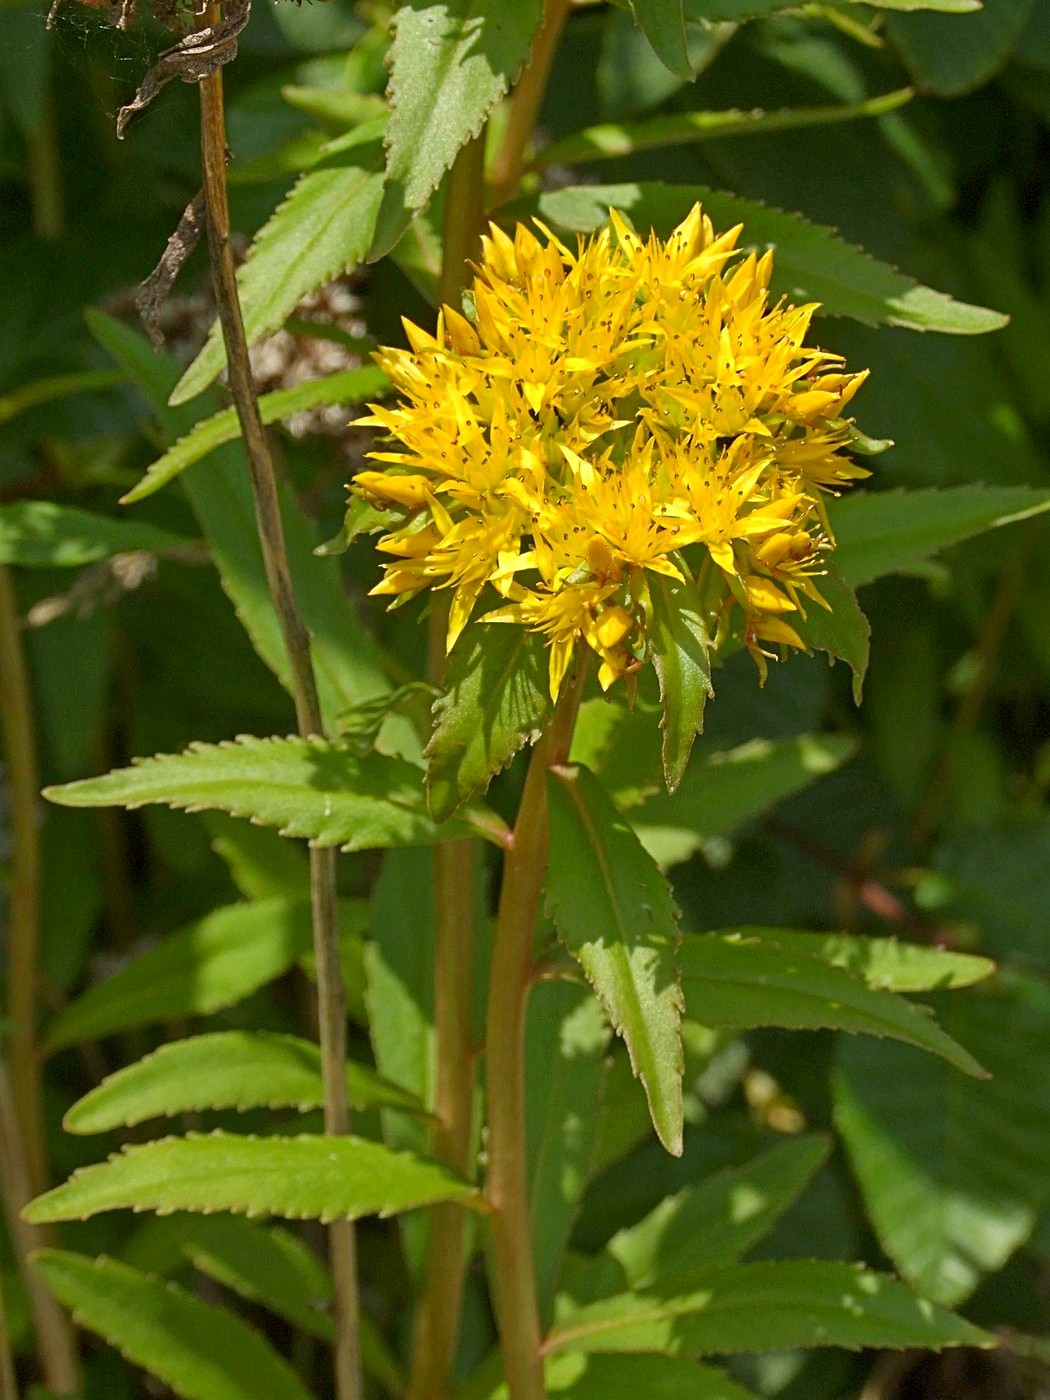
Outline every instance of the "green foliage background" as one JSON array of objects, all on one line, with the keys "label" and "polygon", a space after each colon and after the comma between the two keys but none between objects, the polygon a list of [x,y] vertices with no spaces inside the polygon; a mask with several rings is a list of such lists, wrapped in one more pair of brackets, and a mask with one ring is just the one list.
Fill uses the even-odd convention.
[{"label": "green foliage background", "polygon": [[[542,144],[516,210],[571,230],[594,227],[611,202],[666,231],[699,196],[719,227],[743,218],[746,240],[777,246],[780,290],[824,301],[819,341],[873,372],[856,405],[864,431],[894,444],[872,459],[872,484],[835,508],[840,570],[871,622],[871,668],[858,706],[847,665],[826,666],[820,648],[862,670],[866,640],[859,620],[773,669],[764,691],[741,654],[716,671],[704,729],[678,793],[662,793],[655,687],[636,709],[587,701],[573,754],[599,776],[552,799],[563,863],[588,801],[629,884],[674,925],[659,867],[668,875],[684,929],[684,1153],[669,1157],[655,1136],[674,1139],[674,1078],[647,1021],[626,1030],[645,1088],[583,989],[565,981],[537,988],[529,1033],[533,1139],[537,1254],[554,1392],[583,1400],[666,1395],[831,1400],[897,1393],[876,1351],[803,1350],[825,1306],[829,1340],[867,1348],[981,1340],[958,1319],[923,1313],[888,1279],[871,1282],[868,1323],[842,1331],[843,1259],[894,1272],[918,1295],[1012,1341],[962,1372],[925,1357],[914,1363],[924,1395],[1038,1395],[1050,1331],[1050,921],[1050,585],[1041,568],[1050,539],[1050,186],[1050,9],[1045,0],[947,0],[940,6],[641,0],[634,7],[589,3],[570,16],[540,119]],[[295,411],[358,402],[382,389],[367,348],[399,341],[401,312],[426,323],[437,280],[442,179],[456,150],[506,92],[538,19],[533,6],[404,6],[393,51],[385,4],[256,5],[228,78],[234,225],[253,244],[241,287],[252,340],[293,320],[295,354],[332,336],[301,299],[358,264],[362,365],[264,395],[264,414],[280,431],[290,549],[333,741],[294,740],[286,658],[265,591],[237,427],[216,380],[223,358],[214,331],[199,358],[155,356],[136,326],[127,290],[146,275],[199,182],[195,91],[174,83],[118,144],[112,122],[166,37],[145,15],[121,33],[70,0],[47,33],[39,6],[2,0],[0,28],[0,563],[14,566],[44,783],[74,785],[40,812],[44,860],[41,991],[51,1182],[133,1140],[121,1177],[84,1174],[49,1198],[65,1233],[39,1267],[55,1294],[119,1349],[87,1352],[85,1397],[144,1395],[140,1365],[201,1400],[322,1394],[330,1283],[296,1218],[387,1213],[476,1191],[405,1152],[426,1153],[432,1046],[429,842],[513,818],[521,761],[440,832],[427,806],[420,763],[425,631],[413,609],[389,617],[363,598],[377,571],[367,536],[339,555],[312,552],[342,527],[354,440],[279,428]],[[320,1164],[319,1076],[301,989],[311,966],[305,857],[280,831],[341,846],[341,918],[353,1033],[351,1087],[364,1184]],[[400,1394],[422,1238],[419,1214],[361,1226],[370,1385]],[[437,815],[502,765],[543,717],[543,685],[522,666],[514,696],[467,698],[501,705],[502,747],[430,770]],[[550,916],[601,992],[604,905],[570,864],[551,868]],[[606,1358],[577,1340],[609,1304],[679,1280],[679,1291],[644,1344]],[[499,1393],[481,1269],[471,1271],[460,1366],[466,1398]],[[8,1234],[0,1247],[0,1275],[15,1352],[31,1374],[32,1329]],[[280,1191],[262,1194],[228,1135],[253,1133],[284,1167]],[[222,1083],[209,1084],[189,1041],[143,1056],[191,1034],[221,1035]],[[211,1135],[147,1145],[136,1124],[164,1114]],[[456,36],[450,18],[489,9],[491,44]],[[203,1205],[283,1217],[285,1225],[184,1213]],[[1000,972],[970,989],[984,965],[930,953],[933,946],[992,957]],[[181,753],[182,757],[81,783],[141,755]],[[697,1296],[710,1286],[729,1319],[712,1332]],[[138,1203],[181,1212],[155,1218],[93,1212]],[[206,277],[197,253],[175,291],[193,297]],[[225,1183],[227,1198],[194,1196],[200,1170]],[[211,313],[191,298],[180,314],[204,336]],[[781,1296],[780,1331],[753,1301]],[[920,992],[945,1030],[901,999]],[[734,1353],[727,1370],[682,1358]]]}]

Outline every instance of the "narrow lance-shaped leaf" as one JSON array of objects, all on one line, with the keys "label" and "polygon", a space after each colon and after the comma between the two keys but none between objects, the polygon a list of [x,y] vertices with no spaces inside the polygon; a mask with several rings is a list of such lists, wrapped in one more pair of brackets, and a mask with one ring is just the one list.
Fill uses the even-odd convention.
[{"label": "narrow lance-shaped leaf", "polygon": [[735,935],[693,935],[686,935],[681,946],[682,983],[688,1015],[706,1025],[745,1028],[772,1026],[794,1029],[835,1029],[897,1039],[939,1055],[966,1073],[981,1078],[988,1077],[973,1056],[939,1027],[926,1010],[891,992],[874,990],[842,970],[764,940],[748,939]]},{"label": "narrow lance-shaped leaf", "polygon": [[279,829],[283,835],[308,838],[315,846],[338,846],[345,851],[427,843],[467,833],[457,822],[439,829],[425,810],[420,771],[407,761],[375,752],[362,756],[354,747],[317,738],[242,738],[214,745],[195,744],[179,755],[159,755],[95,779],[83,780],[45,791],[49,799],[68,806],[124,806],[133,809],[153,802],[190,811],[217,809]]},{"label": "narrow lance-shaped leaf", "polygon": [[626,1283],[633,1289],[664,1283],[703,1266],[734,1263],[764,1234],[803,1191],[829,1153],[830,1141],[826,1136],[812,1135],[783,1142],[739,1167],[728,1168],[664,1200],[642,1221],[615,1234],[606,1249],[623,1268]]},{"label": "narrow lance-shaped leaf", "polygon": [[918,992],[968,987],[989,977],[996,969],[991,959],[926,944],[905,943],[893,938],[802,931],[748,926],[732,930],[739,938],[767,940],[787,952],[796,952],[842,969],[865,982],[869,987],[897,992]]},{"label": "narrow lance-shaped leaf", "polygon": [[39,1197],[24,1209],[25,1218],[35,1223],[86,1218],[115,1209],[227,1211],[248,1215],[270,1214],[293,1219],[354,1219],[367,1215],[387,1216],[439,1201],[457,1201],[480,1210],[486,1207],[476,1188],[446,1168],[410,1152],[396,1152],[379,1143],[354,1137],[301,1136],[260,1138],[217,1132],[208,1135],[194,1134],[129,1147],[106,1162],[77,1170],[67,1182]]},{"label": "narrow lance-shaped leaf", "polygon": [[[380,396],[388,382],[386,375],[376,366],[363,366],[314,379],[260,396],[258,404],[263,424],[271,424],[320,405],[337,404],[354,404]],[[133,504],[151,495],[176,477],[189,466],[207,456],[218,447],[239,438],[241,431],[235,408],[230,407],[203,419],[151,464],[139,482],[121,498],[121,505]]]},{"label": "narrow lance-shaped leaf", "polygon": [[[238,274],[238,288],[249,345],[279,327],[303,297],[361,261],[371,241],[382,190],[384,118],[335,139],[318,162],[303,175],[256,237]],[[220,328],[215,324],[204,347],[176,386],[170,402],[181,405],[196,396],[214,380],[225,363],[225,350]]]},{"label": "narrow lance-shaped leaf", "polygon": [[33,1256],[33,1266],[53,1294],[71,1311],[77,1324],[101,1336],[133,1363],[151,1372],[185,1400],[255,1400],[262,1394],[269,1400],[311,1400],[292,1368],[256,1331],[226,1309],[201,1301],[176,1285],[108,1258],[95,1259],[47,1248]]},{"label": "narrow lance-shaped leaf", "polygon": [[810,601],[806,605],[806,616],[791,615],[792,624],[808,648],[824,651],[832,662],[843,659],[853,671],[853,692],[855,703],[860,704],[870,653],[870,627],[858,604],[854,593],[833,563],[825,563],[823,572],[817,581],[817,586],[828,607],[823,607]]},{"label": "narrow lance-shaped leaf", "polygon": [[602,186],[577,186],[544,193],[532,202],[522,201],[513,209],[524,214],[535,208],[543,218],[571,231],[589,231],[607,222],[609,206],[625,211],[641,229],[651,227],[666,237],[697,200],[719,229],[744,223],[743,246],[776,250],[772,284],[774,295],[784,295],[795,302],[818,301],[824,314],[850,317],[872,325],[884,324],[956,334],[978,334],[1001,328],[1007,321],[1001,313],[953,301],[842,239],[830,228],[812,224],[799,215],[703,187],[642,183]]},{"label": "narrow lance-shaped leaf", "polygon": [[739,1264],[698,1273],[685,1283],[621,1294],[568,1315],[559,1322],[544,1344],[546,1352],[575,1351],[652,1352],[671,1355],[734,1353],[822,1346],[938,1349],[950,1346],[992,1346],[993,1338],[959,1317],[914,1296],[897,1281],[853,1264],[820,1261]]},{"label": "narrow lance-shaped leaf", "polygon": [[[545,1357],[544,1378],[548,1394],[563,1400],[645,1400],[747,1400],[759,1400],[755,1394],[715,1367],[699,1364],[691,1359],[641,1354],[608,1355],[566,1352]],[[506,1384],[495,1380],[483,1390],[475,1385],[472,1377],[468,1400],[510,1400]]]},{"label": "narrow lance-shaped leaf", "polygon": [[[168,935],[162,942],[126,964],[106,980],[92,986],[54,1018],[44,1044],[51,1051],[164,1020],[208,1014],[238,1002],[288,970],[312,946],[309,901],[275,898],[217,908],[200,920]],[[340,904],[341,933],[345,938],[360,928],[359,906]]]},{"label": "narrow lance-shaped leaf", "polygon": [[653,573],[649,580],[652,615],[648,637],[650,650],[659,681],[663,710],[661,725],[663,732],[663,767],[668,790],[673,792],[682,781],[696,735],[702,731],[704,710],[707,699],[713,696],[709,654],[709,644],[700,597],[692,579],[678,580]]},{"label": "narrow lance-shaped leaf", "polygon": [[844,580],[854,588],[891,573],[911,572],[942,550],[985,531],[1019,522],[1050,511],[1050,495],[1044,490],[1028,487],[966,486],[952,488],[879,492],[862,491],[829,504],[829,513],[836,540],[835,561]]},{"label": "narrow lance-shaped leaf", "polygon": [[[271,1107],[295,1107],[303,1111],[324,1106],[320,1049],[316,1044],[293,1036],[266,1032],[224,1031],[192,1037],[163,1046],[145,1058],[112,1074],[68,1110],[63,1125],[71,1133],[96,1133],[149,1120],[208,1109]],[[352,1108],[363,1110],[386,1107],[418,1114],[426,1111],[414,1095],[380,1076],[366,1064],[347,1064],[347,1085]]]},{"label": "narrow lance-shaped leaf", "polygon": [[549,781],[550,817],[550,862],[547,900],[561,939],[579,961],[617,1031],[625,1040],[635,1073],[644,1086],[656,1131],[667,1150],[679,1156],[682,1149],[682,1098],[681,993],[676,952],[679,937],[676,914],[666,882],[623,816],[617,811],[592,772],[578,765],[554,770]]},{"label": "narrow lance-shaped leaf", "polygon": [[476,622],[467,627],[450,656],[445,681],[445,691],[434,704],[434,729],[425,754],[428,761],[427,782],[430,811],[437,821],[447,819],[466,798],[486,787],[492,775],[502,769],[525,743],[536,740],[551,707],[543,640],[521,627]]},{"label": "narrow lance-shaped leaf", "polygon": [[136,551],[161,552],[187,545],[191,541],[145,523],[115,519],[45,500],[27,500],[0,506],[0,564],[48,568],[81,567],[121,553]]},{"label": "narrow lance-shaped leaf", "polygon": [[703,139],[718,139],[755,132],[783,131],[883,115],[904,105],[913,95],[912,88],[904,88],[858,102],[765,112],[761,110],[693,111],[661,115],[633,123],[606,123],[588,128],[542,147],[531,163],[536,168],[613,159],[643,151],[691,144]]},{"label": "narrow lance-shaped leaf", "polygon": [[504,96],[527,57],[542,14],[542,0],[520,0],[513,4],[493,4],[480,0],[408,0],[397,9],[395,35],[389,58],[391,73],[388,91],[392,111],[386,136],[387,152],[386,182],[368,260],[377,260],[395,245],[415,212],[424,207],[462,146],[476,136],[495,104]]}]

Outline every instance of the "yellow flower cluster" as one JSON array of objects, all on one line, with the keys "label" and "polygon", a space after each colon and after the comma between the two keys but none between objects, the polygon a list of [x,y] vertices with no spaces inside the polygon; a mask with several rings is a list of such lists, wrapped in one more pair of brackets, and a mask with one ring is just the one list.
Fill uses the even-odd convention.
[{"label": "yellow flower cluster", "polygon": [[816,306],[769,305],[772,253],[743,256],[736,248],[740,227],[718,237],[697,205],[667,241],[639,238],[614,211],[606,228],[571,250],[540,224],[541,238],[520,224],[512,237],[492,225],[470,294],[471,316],[444,307],[434,337],[406,321],[410,350],[385,349],[376,357],[402,397],[394,406],[374,405],[362,423],[386,430],[397,442],[369,455],[383,469],[358,472],[353,489],[368,500],[404,514],[377,547],[392,557],[375,592],[404,601],[428,587],[450,590],[449,650],[476,609],[486,622],[516,623],[543,633],[549,645],[551,693],[556,696],[579,641],[598,654],[603,688],[645,662],[650,573],[700,583],[712,632],[721,640],[735,624],[764,672],[763,642],[804,646],[787,616],[805,612],[803,598],[824,605],[814,581],[831,540],[821,496],[867,474],[844,455],[851,431],[841,414],[866,375],[843,373],[840,357],[803,344]]}]

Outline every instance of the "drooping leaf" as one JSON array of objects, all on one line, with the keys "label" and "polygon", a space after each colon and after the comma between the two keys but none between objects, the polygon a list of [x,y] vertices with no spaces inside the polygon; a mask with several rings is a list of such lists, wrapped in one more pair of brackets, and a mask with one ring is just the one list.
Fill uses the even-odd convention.
[{"label": "drooping leaf", "polygon": [[591,1171],[598,1125],[598,1104],[609,1032],[599,1005],[589,991],[564,981],[537,985],[530,998],[526,1040],[526,1109],[530,1211],[541,1322],[549,1321],[564,1254],[579,1205]]},{"label": "drooping leaf", "polygon": [[[566,1400],[683,1400],[756,1400],[755,1394],[718,1369],[685,1358],[640,1354],[607,1355],[565,1352],[546,1357],[544,1376],[548,1394]],[[506,1384],[495,1381],[490,1385],[476,1390],[472,1382],[462,1400],[509,1400]]]},{"label": "drooping leaf", "polygon": [[940,1056],[966,1074],[986,1078],[983,1068],[965,1048],[940,1028],[926,1010],[889,991],[873,989],[840,968],[823,963],[796,950],[782,948],[764,939],[748,939],[737,934],[690,935],[684,937],[681,949],[682,983],[688,1015],[704,1025],[746,1028],[773,1026],[795,1029],[834,1029],[900,1040]]},{"label": "drooping leaf", "polygon": [[803,735],[787,740],[755,740],[734,749],[714,752],[703,762],[693,762],[675,794],[658,793],[645,802],[634,819],[641,842],[664,869],[689,858],[711,837],[726,835],[786,797],[841,766],[855,753],[855,742],[841,735]]},{"label": "drooping leaf", "polygon": [[713,696],[707,631],[703,617],[702,603],[694,583],[653,574],[649,582],[652,611],[649,646],[659,681],[663,710],[661,725],[663,736],[662,750],[664,774],[668,790],[672,792],[678,787],[685,773],[695,737],[702,731],[704,710],[707,699]]},{"label": "drooping leaf", "polygon": [[387,253],[401,237],[413,213],[424,207],[462,146],[478,133],[493,107],[503,97],[526,60],[542,14],[542,0],[524,0],[512,5],[491,5],[479,0],[408,0],[398,9],[389,61],[391,72],[388,90],[391,112],[386,136],[387,154],[386,182],[368,260],[375,260]]},{"label": "drooping leaf", "polygon": [[354,1219],[367,1215],[387,1216],[439,1201],[457,1201],[480,1210],[485,1206],[476,1188],[446,1168],[410,1152],[396,1152],[374,1141],[353,1137],[302,1136],[261,1138],[218,1132],[206,1135],[192,1134],[129,1147],[104,1163],[79,1169],[67,1182],[39,1197],[25,1208],[25,1217],[34,1223],[87,1218],[101,1212],[119,1209],[227,1211],[249,1215],[268,1214],[294,1219]]},{"label": "drooping leaf", "polygon": [[[287,689],[291,689],[291,668],[278,619],[270,600],[255,521],[250,480],[241,443],[230,443],[216,449],[206,465],[198,464],[185,471],[180,480],[206,538],[223,585],[257,653]],[[390,689],[378,647],[349,602],[335,560],[319,561],[311,555],[318,538],[292,492],[279,486],[281,511],[295,594],[311,639],[311,650],[324,720],[333,729],[340,712]],[[92,335],[127,372],[144,395],[167,441],[174,442],[193,427],[201,410],[211,412],[220,406],[211,394],[199,406],[171,409],[167,401],[181,368],[171,356],[157,354],[143,337],[100,311],[85,312]]]},{"label": "drooping leaf", "polygon": [[853,671],[853,693],[855,701],[859,706],[870,653],[870,627],[858,604],[854,592],[838,571],[836,564],[826,563],[817,587],[829,607],[825,608],[811,602],[807,604],[806,618],[792,614],[792,624],[808,648],[826,652],[832,662],[843,659]]},{"label": "drooping leaf", "polygon": [[34,1255],[33,1266],[53,1294],[71,1311],[77,1324],[99,1334],[133,1363],[151,1372],[186,1400],[255,1400],[261,1393],[275,1400],[311,1400],[293,1369],[257,1332],[228,1310],[196,1298],[178,1286],[105,1257],[95,1260],[61,1250],[45,1249]]},{"label": "drooping leaf", "polygon": [[[125,1030],[182,1017],[206,1015],[239,1001],[286,972],[311,945],[309,902],[275,898],[221,908],[173,934],[120,968],[111,977],[91,987],[56,1016],[49,1026],[44,1046],[49,1051],[97,1039]],[[340,914],[349,935],[360,922],[357,906],[343,906]]]},{"label": "drooping leaf", "polygon": [[926,944],[905,943],[891,937],[814,933],[783,929],[747,926],[734,930],[740,937],[771,941],[786,952],[796,952],[840,968],[865,982],[869,987],[901,993],[964,988],[981,981],[995,972],[995,965],[990,959]]},{"label": "drooping leaf", "polygon": [[[279,327],[304,297],[362,260],[371,242],[382,191],[383,133],[385,118],[365,125],[332,141],[319,161],[304,173],[275,213],[257,234],[238,276],[238,288],[249,345]],[[184,404],[201,392],[217,377],[225,362],[225,350],[220,328],[214,325],[204,347],[182,377],[170,398],[173,405]]]},{"label": "drooping leaf", "polygon": [[162,552],[188,544],[184,538],[144,523],[115,519],[46,500],[24,500],[0,506],[0,563],[25,567],[58,568],[81,567],[121,553],[137,551]]},{"label": "drooping leaf", "polygon": [[[180,1217],[180,1241],[183,1254],[199,1272],[323,1341],[331,1341],[333,1325],[329,1310],[333,1289],[328,1271],[307,1244],[284,1228],[267,1226],[235,1216]],[[358,1318],[363,1370],[378,1379],[392,1396],[403,1394],[404,1380],[399,1363],[366,1311],[362,1310]]]},{"label": "drooping leaf", "polygon": [[718,139],[757,132],[783,131],[878,116],[897,109],[912,99],[912,88],[901,89],[858,102],[771,111],[760,110],[692,111],[658,115],[634,123],[606,123],[586,128],[540,149],[531,163],[536,167],[586,163],[617,158],[644,151],[692,144],[704,139]]},{"label": "drooping leaf", "polygon": [[555,770],[549,781],[550,833],[549,905],[560,937],[580,963],[617,1031],[626,1042],[636,1076],[643,1082],[656,1132],[669,1152],[679,1156],[682,1145],[682,1098],[681,997],[676,952],[679,935],[676,914],[666,882],[631,828],[589,771],[579,765]]},{"label": "drooping leaf", "polygon": [[676,76],[689,81],[693,76],[686,38],[684,0],[631,0],[633,10],[637,20],[655,52],[668,69]]},{"label": "drooping leaf", "polygon": [[426,751],[428,798],[431,812],[437,821],[446,820],[467,797],[486,787],[490,778],[507,764],[522,745],[537,739],[551,707],[545,651],[539,636],[520,627],[479,623],[469,624],[450,655],[445,682],[445,692],[434,705],[435,726]]},{"label": "drooping leaf", "polygon": [[[849,317],[871,325],[885,324],[957,334],[977,334],[1001,328],[1006,318],[994,311],[957,302],[925,286],[841,239],[832,229],[810,223],[799,215],[699,186],[670,186],[644,183],[603,186],[578,186],[544,193],[533,203],[543,218],[571,231],[590,231],[606,222],[610,206],[626,212],[641,229],[651,226],[665,237],[698,200],[717,228],[724,229],[743,222],[742,247],[775,250],[772,290],[796,302],[818,301],[825,314]],[[513,208],[527,212],[526,202]]]},{"label": "drooping leaf", "polygon": [[[263,424],[271,424],[320,405],[341,404],[353,405],[381,394],[388,383],[386,375],[376,366],[365,366],[305,381],[292,387],[261,395],[257,401]],[[235,408],[227,408],[200,420],[190,431],[152,463],[140,481],[121,498],[121,505],[133,504],[151,495],[172,480],[189,466],[207,456],[218,447],[239,438],[241,431]]]},{"label": "drooping leaf", "polygon": [[1012,973],[970,994],[938,998],[938,1011],[948,1029],[966,1041],[992,1073],[988,1082],[963,1085],[947,1066],[894,1045],[872,1049],[861,1042],[843,1042],[834,1087],[836,1125],[844,1141],[880,1244],[906,1279],[928,1297],[951,1305],[965,1300],[985,1275],[997,1271],[1027,1238],[1050,1201],[1045,1162],[1050,1149],[1050,1002],[1044,983]]},{"label": "drooping leaf", "polygon": [[[196,1036],[165,1045],[143,1059],[114,1073],[70,1108],[63,1123],[68,1132],[95,1133],[154,1119],[207,1109],[270,1107],[296,1107],[303,1111],[323,1106],[324,1100],[320,1051],[316,1044],[294,1036],[252,1031],[225,1031]],[[347,1064],[347,1087],[353,1109],[385,1107],[416,1113],[425,1111],[417,1098],[362,1064]]]},{"label": "drooping leaf", "polygon": [[1037,488],[968,486],[938,489],[881,492],[861,491],[830,504],[829,514],[836,538],[835,563],[846,582],[855,588],[887,574],[916,571],[924,561],[948,547],[987,530],[1019,522],[1050,510],[1050,494]]},{"label": "drooping leaf", "polygon": [[345,851],[430,842],[465,834],[466,828],[453,823],[439,829],[426,813],[420,771],[407,761],[374,752],[363,757],[350,744],[294,737],[261,739],[246,736],[215,745],[195,744],[181,754],[142,759],[130,767],[45,791],[49,799],[67,806],[123,806],[133,809],[153,802],[190,811],[216,809],[279,829],[286,836],[306,837],[316,846],[338,846]]},{"label": "drooping leaf", "polygon": [[988,1334],[943,1309],[916,1298],[899,1282],[856,1265],[818,1260],[744,1264],[697,1273],[688,1284],[626,1293],[576,1311],[558,1322],[545,1343],[546,1352],[652,1352],[675,1356],[823,1346],[939,1349],[948,1346],[993,1346]]},{"label": "drooping leaf", "polygon": [[983,0],[982,9],[960,18],[931,14],[891,16],[887,28],[920,87],[943,96],[957,96],[986,82],[1005,64],[1018,40],[1034,7],[1034,0]]},{"label": "drooping leaf", "polygon": [[83,370],[39,378],[0,394],[0,425],[10,421],[22,413],[47,402],[75,395],[94,392],[115,387],[125,383],[123,372],[111,370]]},{"label": "drooping leaf", "polygon": [[615,1234],[606,1249],[622,1268],[627,1286],[633,1289],[661,1286],[703,1266],[735,1263],[772,1225],[803,1191],[828,1154],[830,1143],[826,1136],[812,1135],[782,1142],[740,1167],[728,1168],[664,1200],[642,1221]]}]

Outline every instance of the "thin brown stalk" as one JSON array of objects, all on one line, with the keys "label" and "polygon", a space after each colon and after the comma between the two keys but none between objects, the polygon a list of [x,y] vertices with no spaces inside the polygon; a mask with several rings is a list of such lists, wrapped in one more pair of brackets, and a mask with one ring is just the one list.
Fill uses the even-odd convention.
[{"label": "thin brown stalk", "polygon": [[45,1232],[22,1219],[21,1212],[34,1195],[17,1118],[13,1091],[6,1064],[0,1059],[0,1189],[13,1245],[26,1290],[37,1339],[40,1370],[47,1388],[58,1395],[71,1396],[80,1392],[79,1362],[74,1332],[66,1314],[29,1265],[31,1255],[48,1242]]},{"label": "thin brown stalk", "polygon": [[[243,435],[268,586],[291,663],[293,696],[299,731],[304,736],[322,734],[323,726],[307,631],[295,597],[285,543],[273,459],[258,408],[237,288],[231,245],[226,173],[227,150],[222,73],[220,69],[200,81],[203,175],[208,218],[208,240],[212,274],[229,366],[229,384]],[[310,851],[311,894],[320,1037],[325,1096],[325,1132],[340,1136],[349,1130],[349,1108],[346,1089],[346,1010],[336,914],[336,852],[316,849]],[[362,1388],[358,1317],[359,1305],[355,1235],[352,1221],[336,1221],[327,1229],[334,1286],[336,1400],[360,1400]],[[216,23],[220,9],[215,3],[207,10],[206,23]]]},{"label": "thin brown stalk", "polygon": [[535,127],[562,32],[572,5],[572,0],[546,0],[542,22],[533,44],[529,62],[522,72],[511,99],[506,128],[490,174],[493,205],[498,205],[517,196],[525,166],[526,152]]},{"label": "thin brown stalk", "polygon": [[37,1194],[48,1186],[43,1129],[41,1070],[36,1041],[38,964],[41,908],[40,786],[29,680],[20,630],[17,602],[11,572],[0,564],[0,711],[3,717],[4,759],[11,845],[11,867],[8,900],[7,956],[8,966],[6,1009],[12,1023],[9,1050],[15,1107],[32,1190]]},{"label": "thin brown stalk", "polygon": [[[475,841],[465,840],[439,844],[434,851],[435,899],[435,974],[434,1007],[436,1055],[434,1110],[438,1120],[431,1146],[431,1156],[462,1174],[470,1174],[475,1076],[473,1025]],[[430,1211],[422,1295],[416,1317],[408,1395],[411,1400],[441,1400],[449,1394],[461,1319],[469,1224],[466,1212],[457,1204],[439,1204]],[[442,303],[457,305],[467,278],[467,263],[478,256],[483,213],[485,129],[460,152],[451,170],[446,195],[442,270],[438,292]],[[429,672],[433,681],[439,684],[444,671],[445,608],[433,607],[430,622]]]},{"label": "thin brown stalk", "polygon": [[576,682],[565,692],[548,729],[533,750],[515,827],[513,845],[506,855],[493,948],[486,1026],[486,1094],[488,1133],[488,1171],[485,1191],[492,1209],[492,1286],[505,1373],[511,1400],[544,1400],[545,1390],[529,1205],[526,1147],[524,1051],[527,1003],[535,972],[534,943],[536,920],[547,864],[549,837],[547,794],[547,772],[567,759],[586,670],[581,662]]}]

